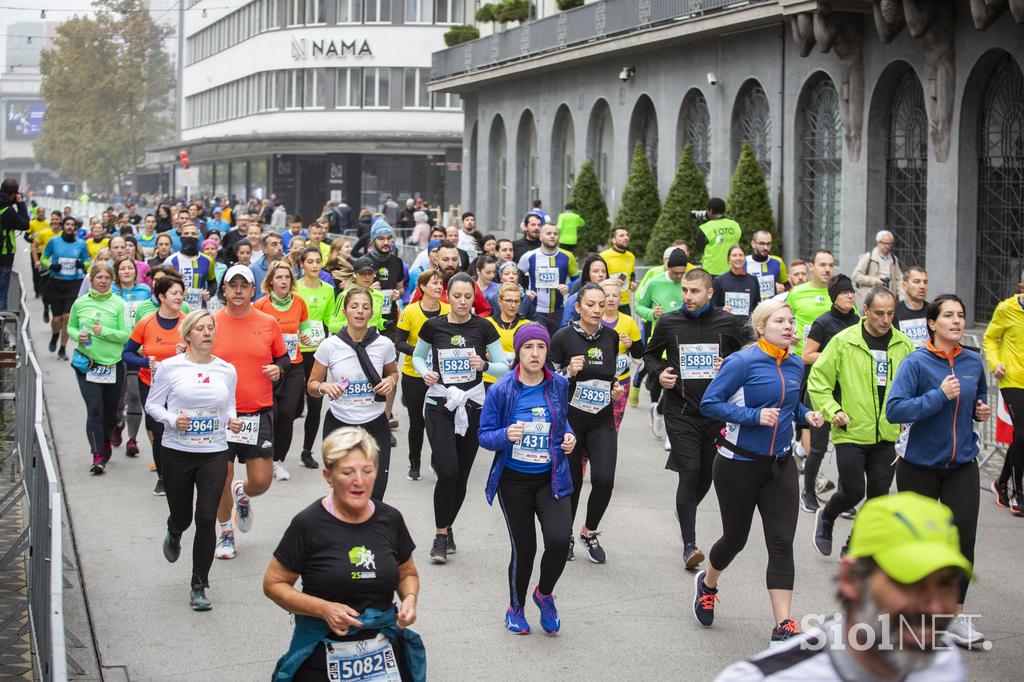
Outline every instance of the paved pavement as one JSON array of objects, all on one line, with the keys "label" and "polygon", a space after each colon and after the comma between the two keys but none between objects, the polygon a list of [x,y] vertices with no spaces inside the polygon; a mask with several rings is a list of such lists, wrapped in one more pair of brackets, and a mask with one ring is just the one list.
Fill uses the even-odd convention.
[{"label": "paved pavement", "polygon": [[[674,511],[675,476],[664,469],[664,451],[648,430],[645,400],[639,409],[629,409],[619,439],[619,459],[615,492],[602,529],[609,560],[606,565],[593,565],[582,556],[567,567],[556,591],[564,626],[560,636],[513,637],[503,632],[502,619],[507,600],[508,538],[499,509],[487,507],[482,490],[491,455],[481,451],[470,482],[470,493],[456,526],[459,552],[445,567],[426,561],[432,536],[432,475],[428,469],[420,482],[406,481],[405,412],[398,410],[402,422],[387,501],[402,511],[418,546],[415,555],[422,581],[417,629],[426,643],[430,680],[618,680],[711,679],[727,664],[765,648],[773,621],[763,581],[766,558],[761,530],[756,522],[746,548],[723,577],[715,627],[702,630],[690,612],[694,579],[681,568],[681,547]],[[156,475],[148,470],[148,445],[139,459],[128,459],[117,449],[104,477],[90,476],[82,403],[69,367],[44,350],[49,331],[42,323],[40,307],[33,302],[32,331],[41,355],[48,409],[73,524],[99,661],[106,679],[159,680],[266,680],[291,637],[290,617],[262,595],[261,574],[291,517],[327,490],[320,474],[289,461],[292,480],[278,483],[254,502],[254,531],[238,535],[236,560],[215,562],[211,576],[213,611],[193,614],[187,604],[191,531],[185,535],[183,558],[171,566],[160,554],[167,503],[151,494]],[[977,558],[978,579],[967,602],[970,612],[982,614],[977,626],[993,641],[992,651],[967,654],[971,680],[1019,679],[1024,656],[1024,594],[1019,587],[1023,521],[997,509],[988,493],[982,495]],[[794,605],[796,615],[833,612],[835,561],[819,557],[811,547],[812,515],[801,513],[796,545],[797,577]],[[699,541],[706,552],[721,529],[713,491],[698,513]],[[526,613],[539,633],[538,613],[532,606]],[[847,532],[849,521],[838,521],[837,538]]]}]

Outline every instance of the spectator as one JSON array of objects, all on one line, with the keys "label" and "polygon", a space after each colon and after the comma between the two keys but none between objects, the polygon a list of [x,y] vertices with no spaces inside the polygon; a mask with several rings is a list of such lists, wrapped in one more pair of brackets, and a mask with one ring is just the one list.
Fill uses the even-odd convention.
[{"label": "spectator", "polygon": [[405,203],[405,207],[398,216],[397,222],[400,229],[411,229],[415,223],[415,217],[414,217],[416,210],[415,205],[416,201],[412,198],[408,198]]},{"label": "spectator", "polygon": [[394,227],[397,223],[399,214],[399,205],[394,200],[391,194],[388,194],[385,200],[383,208],[383,216],[388,223]]},{"label": "spectator", "polygon": [[870,251],[861,256],[851,276],[858,287],[858,298],[862,300],[867,291],[876,286],[888,289],[899,297],[903,277],[898,258],[892,252],[894,237],[891,231],[881,229],[876,235],[876,246]]},{"label": "spectator", "polygon": [[19,183],[16,179],[6,178],[0,184],[0,311],[7,311],[8,294],[13,263],[16,250],[16,232],[23,232],[29,228],[30,218],[27,207],[19,190]]},{"label": "spectator", "polygon": [[[427,221],[427,214],[421,210],[414,213],[414,226],[408,243],[413,245],[420,249],[425,249],[429,240],[430,228]],[[387,217],[385,213],[385,221]],[[392,221],[388,221],[390,225]]]}]

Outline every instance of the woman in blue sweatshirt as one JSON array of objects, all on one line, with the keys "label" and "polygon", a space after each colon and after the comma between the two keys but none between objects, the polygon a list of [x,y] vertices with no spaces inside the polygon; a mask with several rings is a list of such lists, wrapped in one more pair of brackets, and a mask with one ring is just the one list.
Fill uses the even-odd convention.
[{"label": "woman in blue sweatshirt", "polygon": [[708,568],[695,576],[694,616],[705,628],[713,624],[719,577],[743,548],[747,540],[755,508],[761,515],[768,552],[767,585],[776,624],[771,635],[771,642],[784,641],[800,632],[791,615],[794,575],[793,542],[798,516],[798,476],[791,449],[794,420],[817,427],[823,423],[820,413],[810,411],[800,403],[800,387],[803,371],[802,361],[788,352],[794,333],[793,312],[786,303],[772,298],[758,305],[749,321],[757,336],[757,343],[727,357],[700,402],[703,416],[726,422],[713,467],[713,478],[720,505],[723,533],[708,555]]},{"label": "woman in blue sweatshirt", "polygon": [[[896,447],[901,456],[896,465],[896,482],[899,492],[909,490],[939,500],[951,508],[958,531],[961,551],[973,564],[980,494],[980,482],[978,465],[979,443],[973,428],[975,421],[986,421],[990,415],[984,364],[979,353],[959,345],[966,325],[964,304],[955,294],[939,295],[925,310],[930,342],[909,355],[899,367],[885,405],[886,419],[906,426]],[[975,645],[985,640],[984,636],[974,628],[970,620],[961,615],[947,628],[951,638],[961,646]],[[968,579],[961,580],[959,603],[961,610],[966,597]]]}]

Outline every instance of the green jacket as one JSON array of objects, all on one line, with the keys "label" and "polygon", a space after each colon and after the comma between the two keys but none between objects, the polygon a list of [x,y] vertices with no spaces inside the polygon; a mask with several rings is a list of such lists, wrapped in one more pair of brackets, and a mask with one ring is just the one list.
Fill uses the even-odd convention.
[{"label": "green jacket", "polygon": [[[323,323],[325,335],[335,307],[335,295],[334,288],[322,280],[319,287],[311,288],[306,285],[303,279],[298,280],[296,294],[306,301],[309,322],[318,321]],[[308,347],[300,343],[300,352],[314,352],[316,347]]]},{"label": "green jacket", "polygon": [[660,304],[663,308],[663,313],[678,311],[682,306],[682,282],[673,282],[666,271],[661,274],[652,278],[643,289],[641,295],[636,301],[635,309],[638,316],[648,322],[655,322],[654,309]]},{"label": "green jacket", "polygon": [[840,411],[844,411],[851,421],[843,428],[832,427],[832,442],[868,445],[883,441],[895,442],[900,436],[900,426],[891,424],[885,417],[884,404],[879,404],[877,377],[886,376],[886,399],[900,365],[914,349],[914,345],[906,335],[894,328],[887,352],[887,367],[879,367],[863,338],[861,322],[845,329],[831,339],[811,369],[807,389],[814,409],[820,411],[828,423]]},{"label": "green jacket", "polygon": [[[385,327],[385,323],[382,312],[384,301],[384,296],[380,290],[376,289],[370,289],[373,307],[373,313],[368,323],[368,327],[375,327],[382,332]],[[334,311],[327,323],[329,333],[334,334],[341,330],[347,323],[343,308],[344,298],[344,291],[336,295],[336,299]]]},{"label": "green jacket", "polygon": [[[91,290],[74,302],[71,309],[68,324],[69,338],[77,340],[81,330],[89,330],[90,342],[88,346],[78,345],[78,350],[100,365],[114,365],[121,361],[124,344],[128,341],[131,331],[127,326],[124,311],[124,300],[110,293],[100,295]],[[96,321],[102,326],[99,336],[91,332]]]}]

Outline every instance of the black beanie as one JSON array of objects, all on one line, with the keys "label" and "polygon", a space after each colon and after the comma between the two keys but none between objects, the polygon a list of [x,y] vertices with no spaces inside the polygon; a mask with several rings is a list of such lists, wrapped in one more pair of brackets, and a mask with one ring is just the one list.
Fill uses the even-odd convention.
[{"label": "black beanie", "polygon": [[845,292],[856,292],[851,279],[846,274],[838,274],[831,278],[828,288],[828,292],[831,300],[834,304],[839,295]]},{"label": "black beanie", "polygon": [[677,248],[670,253],[667,263],[667,267],[677,267],[686,266],[688,262],[685,252],[681,248]]}]

